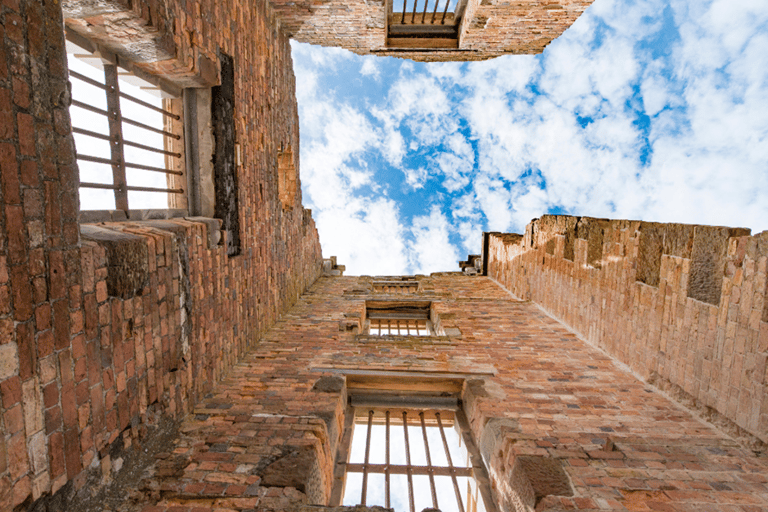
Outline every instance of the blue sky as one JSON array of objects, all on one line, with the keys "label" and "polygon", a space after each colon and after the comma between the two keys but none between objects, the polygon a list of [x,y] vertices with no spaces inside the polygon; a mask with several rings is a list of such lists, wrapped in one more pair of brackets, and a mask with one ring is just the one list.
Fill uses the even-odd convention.
[{"label": "blue sky", "polygon": [[458,270],[457,261],[479,251],[482,230],[521,232],[531,219],[547,213],[750,227],[755,233],[768,228],[768,0],[658,1],[597,0],[575,24],[538,56],[507,56],[479,63],[418,63],[392,58],[362,57],[346,51],[293,43],[301,132],[301,174],[304,205],[313,209],[325,255],[337,255],[349,274],[403,274]]}]

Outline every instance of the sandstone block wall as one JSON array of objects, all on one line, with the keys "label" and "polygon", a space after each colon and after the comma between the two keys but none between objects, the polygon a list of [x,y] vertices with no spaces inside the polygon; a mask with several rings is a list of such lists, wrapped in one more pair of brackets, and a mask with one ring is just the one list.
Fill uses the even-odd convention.
[{"label": "sandstone block wall", "polygon": [[768,356],[768,301],[766,297],[766,261],[768,257],[768,232],[749,237],[749,230],[744,229],[556,216],[545,216],[530,223],[524,235],[489,234],[488,273],[516,295],[535,302],[585,338],[624,363],[648,381],[668,390],[714,419],[735,427],[733,432],[751,437],[756,447],[768,441],[768,401],[766,367]]},{"label": "sandstone block wall", "polygon": [[[267,5],[248,1],[203,2],[10,0],[0,3],[0,394],[0,511],[26,507],[34,500],[66,488],[83,486],[88,470],[111,475],[110,450],[115,444],[141,438],[146,426],[168,417],[180,418],[229,371],[237,360],[321,272],[322,259],[315,226],[297,191],[293,206],[285,209],[278,198],[277,153],[281,145],[298,145],[298,123],[289,43]],[[88,227],[78,225],[78,173],[68,111],[67,71],[62,7],[67,11],[67,24],[101,43],[119,49],[124,30],[142,42],[142,49],[120,50],[145,71],[178,87],[215,84],[219,51],[235,57],[235,138],[243,149],[243,166],[238,168],[241,254],[230,258],[216,236],[217,224],[209,219],[113,223]]]},{"label": "sandstone block wall", "polygon": [[[477,445],[488,467],[500,512],[581,510],[625,510],[757,512],[768,508],[767,463],[618,367],[612,359],[579,339],[529,301],[516,300],[489,278],[447,274],[417,277],[420,288],[415,294],[377,292],[368,277],[321,277],[208,396],[203,399],[181,426],[182,435],[155,465],[155,476],[138,485],[144,512],[230,510],[289,510],[308,504],[326,504],[330,490],[335,454],[345,421],[346,374],[377,376],[378,382],[420,382],[413,379],[451,375],[463,379],[462,401]],[[430,300],[446,335],[429,338],[379,337],[359,333],[365,300]]]},{"label": "sandstone block wall", "polygon": [[[317,2],[306,1],[271,0],[283,28],[291,37],[299,41],[326,46],[341,47],[357,53],[399,57],[422,61],[444,61],[483,60],[506,54],[540,54],[548,44],[564,32],[592,2],[591,0],[565,0],[554,2],[535,0],[521,0],[510,2],[495,0],[468,0],[459,38],[459,49],[419,51],[388,48],[386,44],[386,24],[387,0],[361,0]],[[394,0],[400,9],[401,0]]]}]

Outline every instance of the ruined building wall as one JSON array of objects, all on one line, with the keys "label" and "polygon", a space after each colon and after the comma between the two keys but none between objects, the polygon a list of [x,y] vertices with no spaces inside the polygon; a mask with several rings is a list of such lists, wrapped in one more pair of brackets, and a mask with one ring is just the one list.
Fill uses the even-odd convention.
[{"label": "ruined building wall", "polygon": [[[163,512],[188,507],[194,510],[290,510],[302,503],[326,504],[330,495],[335,455],[344,428],[346,399],[352,379],[368,378],[371,389],[401,385],[401,395],[448,377],[464,381],[460,394],[473,437],[487,465],[500,512],[583,510],[695,510],[757,512],[768,508],[766,462],[629,374],[602,352],[586,344],[530,302],[516,300],[489,278],[447,274],[418,277],[418,292],[398,295],[376,290],[368,277],[321,277],[243,359],[181,425],[182,436],[155,465],[155,476],[137,487],[143,491],[139,499],[147,512]],[[429,300],[444,334],[426,338],[366,335],[360,328],[364,325],[366,300]]]},{"label": "ruined building wall", "polygon": [[[283,28],[290,36],[298,41],[327,46],[341,47],[363,55],[369,54],[400,57],[421,61],[442,61],[483,60],[506,54],[539,54],[551,42],[565,31],[592,2],[592,0],[563,0],[556,2],[529,0],[506,2],[498,0],[468,0],[459,38],[458,49],[419,51],[388,48],[386,42],[386,23],[387,1],[394,1],[401,10],[402,0],[334,0],[323,2],[280,0],[271,0]],[[439,11],[445,5],[441,0]],[[413,1],[408,0],[409,10]]]},{"label": "ruined building wall", "polygon": [[768,232],[749,237],[749,230],[742,229],[563,216],[545,216],[529,224],[524,235],[489,234],[488,273],[516,295],[535,302],[592,343],[624,363],[643,378],[671,392],[710,417],[733,427],[735,431],[768,443],[768,394],[766,390],[766,360],[768,356],[768,301],[766,297],[766,261],[768,257]]},{"label": "ruined building wall", "polygon": [[[302,209],[300,188],[287,206],[278,199],[277,155],[282,146],[298,147],[298,122],[289,43],[266,4],[248,0],[205,2],[9,0],[0,5],[0,361],[0,510],[4,511],[67,486],[81,487],[87,469],[111,474],[110,447],[137,438],[160,417],[180,418],[190,409],[321,272],[321,256],[317,233],[309,212]],[[214,85],[218,79],[218,51],[235,57],[235,140],[243,146],[243,166],[237,167],[241,252],[230,258],[219,241],[218,223],[210,219],[124,222],[82,227],[78,225],[78,172],[68,110],[69,98],[64,44],[62,3],[70,26],[80,26],[84,34],[123,52],[145,70],[177,87]],[[119,48],[126,31],[142,43],[136,48]]]}]

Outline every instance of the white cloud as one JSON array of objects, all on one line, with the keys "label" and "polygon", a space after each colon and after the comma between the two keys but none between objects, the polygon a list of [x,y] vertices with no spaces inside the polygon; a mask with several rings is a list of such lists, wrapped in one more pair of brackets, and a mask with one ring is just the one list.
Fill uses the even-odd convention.
[{"label": "white cloud", "polygon": [[377,58],[372,56],[364,57],[363,63],[360,69],[360,73],[365,76],[368,76],[377,80],[380,78],[380,69],[378,63]]},{"label": "white cloud", "polygon": [[414,273],[428,273],[440,270],[453,270],[457,267],[459,259],[457,249],[449,242],[449,224],[446,218],[440,211],[439,207],[433,206],[428,216],[419,216],[414,218],[411,230],[414,237],[414,241],[409,251],[409,260]]},{"label": "white cloud", "polygon": [[[346,103],[322,92],[328,64],[341,63],[339,54],[318,58],[310,48],[297,61],[303,77],[297,83],[302,119],[302,176],[316,214],[324,248],[343,248],[359,272],[380,273],[455,269],[458,253],[478,252],[481,230],[521,231],[527,222],[553,208],[578,215],[744,226],[759,230],[768,228],[768,0],[727,1],[599,0],[541,56],[510,56],[477,63],[442,63],[425,67],[404,61],[396,71],[374,59],[359,60],[361,74],[379,79],[388,91],[380,98],[365,97],[365,103]],[[373,177],[378,158],[397,171],[403,189],[420,189],[428,212],[408,220],[400,206],[387,197],[386,184]],[[362,237],[387,237],[387,244],[367,238],[362,249],[341,235],[328,235],[333,226]],[[397,263],[399,271],[387,265],[385,258]],[[461,250],[450,243],[458,239]]]}]

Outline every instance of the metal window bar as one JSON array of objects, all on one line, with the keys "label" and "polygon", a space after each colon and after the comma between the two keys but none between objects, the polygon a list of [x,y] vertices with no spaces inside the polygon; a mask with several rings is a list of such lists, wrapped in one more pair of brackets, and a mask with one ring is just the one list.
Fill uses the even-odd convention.
[{"label": "metal window bar", "polygon": [[430,332],[427,320],[405,319],[383,319],[375,318],[370,320],[369,329],[369,334],[383,336],[429,336]]},{"label": "metal window bar", "polygon": [[[425,452],[427,465],[431,470],[432,467],[432,463],[430,454],[429,443],[424,416],[424,412],[420,410],[419,415],[425,448]],[[437,498],[437,496],[433,471],[429,471],[430,490],[431,490],[433,506],[435,509],[439,508]]]},{"label": "metal window bar", "polygon": [[406,25],[407,16],[410,15],[410,19],[408,24],[415,25],[432,25],[436,24],[436,20],[440,3],[444,2],[442,9],[442,14],[439,20],[439,25],[445,25],[448,13],[455,14],[456,8],[449,10],[452,0],[434,0],[434,4],[431,17],[427,20],[428,0],[420,0],[424,2],[421,12],[421,20],[418,24],[416,18],[418,11],[418,4],[419,0],[414,0],[410,8],[408,0],[403,0],[402,5],[402,12],[400,18],[400,24]]},{"label": "metal window bar", "polygon": [[79,153],[75,154],[78,160],[108,165],[112,168],[112,184],[81,182],[79,187],[114,190],[116,209],[129,210],[127,191],[167,193],[171,194],[183,194],[184,190],[180,188],[167,188],[136,186],[129,186],[127,182],[126,169],[134,169],[183,176],[183,171],[125,161],[125,153],[124,146],[129,146],[146,151],[176,158],[183,156],[179,153],[123,139],[123,123],[130,125],[177,140],[181,139],[180,135],[122,116],[120,97],[175,120],[181,120],[180,116],[135,97],[120,90],[117,66],[110,64],[104,64],[104,84],[73,70],[68,70],[71,77],[98,88],[104,90],[107,102],[107,110],[100,109],[80,100],[72,99],[71,105],[107,118],[109,130],[109,134],[100,133],[73,126],[73,133],[110,142],[110,159]]},{"label": "metal window bar", "polygon": [[[474,467],[455,467],[451,456],[442,416],[440,411],[430,411],[430,427],[427,426],[425,411],[418,411],[418,420],[414,419],[409,422],[408,410],[402,410],[402,416],[405,464],[391,464],[391,456],[390,431],[392,427],[391,416],[392,410],[388,409],[384,410],[385,464],[370,463],[370,446],[378,440],[372,438],[373,424],[382,425],[381,408],[378,415],[374,409],[365,409],[367,415],[361,416],[356,412],[355,425],[367,425],[364,459],[362,463],[345,462],[345,473],[363,473],[360,504],[366,505],[368,492],[368,475],[372,473],[385,474],[385,507],[391,508],[390,475],[406,475],[407,479],[410,512],[415,512],[415,505],[413,475],[425,475],[429,478],[432,503],[434,508],[439,508],[435,480],[436,476],[451,478],[459,512],[465,512],[464,502],[457,477],[475,478]],[[408,427],[421,427],[425,450],[426,465],[416,465],[412,463],[410,441]],[[434,428],[439,431],[446,462],[446,465],[434,465],[431,455],[432,450],[437,450],[429,441],[428,428]],[[467,504],[472,510],[471,501],[476,498],[471,495],[471,485],[468,485],[466,500]],[[376,434],[380,443],[380,434]],[[450,421],[457,421],[457,417]],[[442,413],[449,414],[446,410]]]}]

